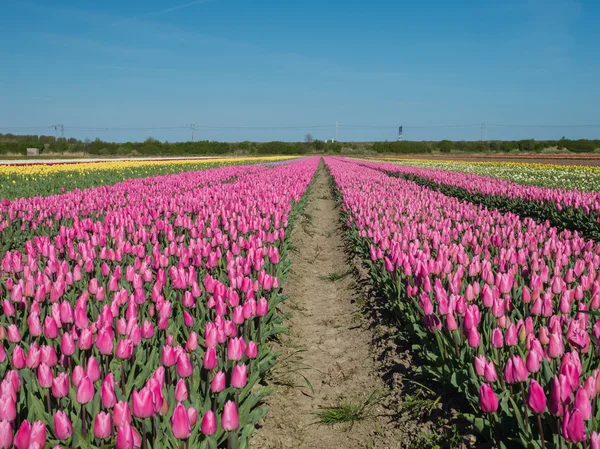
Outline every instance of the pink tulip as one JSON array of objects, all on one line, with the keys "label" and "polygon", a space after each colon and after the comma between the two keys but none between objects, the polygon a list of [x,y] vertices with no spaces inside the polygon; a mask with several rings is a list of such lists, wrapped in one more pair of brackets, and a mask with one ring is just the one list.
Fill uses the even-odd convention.
[{"label": "pink tulip", "polygon": [[127,339],[120,340],[117,346],[116,355],[120,360],[126,360],[130,359],[133,355],[133,344],[131,340],[126,338]]},{"label": "pink tulip", "polygon": [[562,356],[564,352],[564,346],[562,338],[562,335],[553,333],[549,335],[549,341],[548,345],[547,350],[548,357],[553,358],[558,358]]},{"label": "pink tulip", "polygon": [[512,355],[506,364],[504,373],[504,377],[507,383],[512,384],[516,383],[525,382],[528,376],[528,372],[524,362],[522,358],[517,355]]},{"label": "pink tulip", "polygon": [[574,408],[579,410],[581,416],[584,421],[591,419],[592,415],[592,406],[589,398],[584,388],[579,388],[575,395]]},{"label": "pink tulip", "polygon": [[85,371],[82,366],[77,365],[73,368],[72,375],[72,384],[76,387],[78,387],[81,381],[85,375]]},{"label": "pink tulip", "polygon": [[23,369],[26,365],[26,360],[25,355],[23,349],[19,346],[15,346],[13,350],[11,358],[11,362],[12,366],[16,369]]},{"label": "pink tulip", "polygon": [[498,399],[491,387],[487,384],[483,383],[480,388],[480,406],[483,412],[488,413],[495,413],[498,408]]},{"label": "pink tulip", "polygon": [[77,402],[82,405],[89,403],[93,399],[94,395],[94,386],[92,380],[88,376],[84,376],[77,387],[76,398]]},{"label": "pink tulip", "polygon": [[16,449],[28,449],[30,445],[31,429],[31,424],[26,420],[21,423],[21,425],[19,428],[14,437],[14,441],[13,442]]},{"label": "pink tulip", "polygon": [[[600,449],[600,433],[594,432],[592,432],[590,438],[590,444],[589,448],[592,449]],[[0,449],[2,449],[1,445]]]},{"label": "pink tulip", "polygon": [[145,339],[149,339],[153,337],[154,335],[154,327],[152,323],[148,321],[144,321],[142,325],[142,330],[141,328],[142,333],[142,337]]},{"label": "pink tulip", "polygon": [[40,387],[46,389],[52,387],[53,380],[53,376],[52,371],[50,367],[42,362],[38,368],[38,382]]},{"label": "pink tulip", "polygon": [[44,334],[46,338],[51,339],[55,339],[58,335],[58,326],[56,321],[52,316],[48,316],[45,318],[44,325]]},{"label": "pink tulip", "polygon": [[485,368],[487,361],[485,357],[486,356],[480,355],[475,357],[474,362],[475,371],[479,377],[484,375]]},{"label": "pink tulip", "polygon": [[214,376],[211,382],[211,390],[213,393],[217,393],[223,391],[226,387],[226,376],[224,372],[220,371],[219,370]]},{"label": "pink tulip", "polygon": [[21,341],[21,336],[20,332],[18,328],[15,324],[12,324],[8,326],[7,331],[8,338],[11,343],[17,343]]},{"label": "pink tulip", "polygon": [[37,421],[32,424],[24,420],[15,436],[13,443],[17,449],[22,449],[33,448],[36,443],[39,447],[41,449],[46,446],[46,425],[41,421]]},{"label": "pink tulip", "polygon": [[245,363],[240,365],[236,365],[233,367],[231,381],[231,386],[235,388],[245,388],[247,381],[247,369]]},{"label": "pink tulip", "polygon": [[133,416],[140,418],[148,418],[154,415],[154,410],[152,400],[152,396],[151,391],[147,388],[142,388],[139,392],[134,389],[132,395],[132,408]]},{"label": "pink tulip", "polygon": [[546,409],[546,397],[543,389],[540,385],[536,380],[532,379],[529,384],[527,399],[527,404],[530,409],[535,413],[543,413]]},{"label": "pink tulip", "polygon": [[193,371],[193,367],[190,360],[188,356],[185,352],[181,352],[178,357],[177,362],[177,373],[179,377],[186,378],[191,376]]},{"label": "pink tulip", "polygon": [[217,358],[216,351],[214,347],[209,347],[206,351],[203,358],[203,365],[204,369],[208,370],[212,370],[217,367],[217,362],[218,364]]},{"label": "pink tulip", "polygon": [[94,426],[93,428],[95,437],[101,439],[105,439],[109,438],[112,434],[112,419],[110,414],[105,412],[101,412],[95,416],[94,421]]},{"label": "pink tulip", "polygon": [[188,392],[187,385],[184,379],[180,379],[177,383],[175,390],[175,400],[178,402],[182,402],[188,399]]},{"label": "pink tulip", "polygon": [[186,351],[189,352],[195,352],[199,346],[198,341],[198,334],[195,332],[191,332],[186,343]]},{"label": "pink tulip", "polygon": [[492,346],[495,348],[502,348],[504,345],[504,338],[502,332],[499,328],[495,328],[492,332]]},{"label": "pink tulip", "polygon": [[260,317],[263,317],[267,315],[269,307],[268,305],[268,301],[264,298],[260,298],[257,302],[256,315]]},{"label": "pink tulip", "polygon": [[92,347],[93,343],[93,335],[89,328],[86,327],[81,330],[81,333],[78,340],[78,347],[83,350],[88,350]]},{"label": "pink tulip", "polygon": [[483,376],[485,381],[489,383],[494,383],[497,379],[497,374],[494,363],[490,361],[490,362],[486,363]]},{"label": "pink tulip", "polygon": [[187,409],[188,419],[189,417],[190,426],[193,428],[197,422],[198,416],[198,412],[196,408],[192,407],[191,407]]},{"label": "pink tulip", "polygon": [[55,398],[59,398],[66,397],[69,392],[69,378],[67,372],[62,372],[55,377],[52,381],[52,393]]},{"label": "pink tulip", "polygon": [[87,361],[86,372],[87,377],[89,377],[92,382],[97,382],[95,381],[99,380],[101,375],[99,366],[97,361],[95,357],[91,356],[92,357],[89,357]]},{"label": "pink tulip", "polygon": [[250,359],[254,359],[257,357],[258,353],[258,349],[256,343],[252,341],[249,341],[246,350],[246,356]]},{"label": "pink tulip", "polygon": [[64,440],[71,437],[73,433],[73,428],[71,422],[69,418],[65,413],[61,411],[57,411],[54,416],[54,431],[55,435],[58,440]]},{"label": "pink tulip", "polygon": [[467,337],[468,343],[471,348],[475,348],[479,346],[481,340],[480,335],[476,328],[471,328],[467,333]]},{"label": "pink tulip", "polygon": [[180,402],[176,406],[171,419],[171,427],[173,434],[177,439],[181,439],[183,440],[189,438],[191,432],[191,428],[189,420],[189,417],[185,408]]},{"label": "pink tulip", "polygon": [[235,403],[231,401],[227,401],[224,406],[224,408],[221,423],[222,428],[226,431],[230,431],[235,430],[239,427],[239,421],[237,408]]},{"label": "pink tulip", "polygon": [[563,437],[569,442],[579,443],[586,440],[586,433],[584,421],[580,412],[577,408],[571,413],[565,411],[565,416],[563,421],[562,426]]},{"label": "pink tulip", "polygon": [[12,447],[13,439],[13,429],[10,422],[4,420],[0,422],[0,449],[9,449]]},{"label": "pink tulip", "polygon": [[17,416],[16,401],[14,397],[4,392],[0,398],[0,421],[7,421],[11,422],[15,421]]},{"label": "pink tulip", "polygon": [[101,329],[98,333],[95,344],[101,354],[106,355],[112,355],[113,353],[114,342],[113,337],[108,331]]},{"label": "pink tulip", "polygon": [[537,373],[540,369],[540,359],[537,352],[533,351],[529,351],[527,355],[526,362],[526,367],[529,373]]},{"label": "pink tulip", "polygon": [[128,423],[131,423],[131,415],[130,408],[128,403],[124,401],[120,401],[115,404],[113,413],[114,425],[117,427],[121,427]]},{"label": "pink tulip", "polygon": [[102,384],[100,392],[101,401],[103,408],[112,408],[115,406],[117,398],[116,397],[114,388],[115,384],[113,373],[109,373],[105,378]]},{"label": "pink tulip", "polygon": [[212,410],[208,410],[204,415],[202,420],[201,427],[202,433],[207,436],[213,435],[217,429],[217,424],[215,415]]},{"label": "pink tulip", "polygon": [[65,356],[70,356],[74,354],[76,349],[74,340],[71,334],[69,333],[64,333],[61,338],[61,342],[60,346],[62,354],[67,355]]},{"label": "pink tulip", "polygon": [[135,439],[134,430],[128,422],[125,422],[121,427],[117,427],[116,438],[116,449],[134,449],[135,445]]},{"label": "pink tulip", "polygon": [[162,348],[162,352],[161,356],[162,364],[167,367],[169,367],[174,366],[177,362],[178,357],[173,348],[169,345],[164,345]]},{"label": "pink tulip", "polygon": [[517,329],[515,325],[511,323],[508,328],[506,332],[505,339],[505,344],[510,347],[515,346],[517,343]]}]

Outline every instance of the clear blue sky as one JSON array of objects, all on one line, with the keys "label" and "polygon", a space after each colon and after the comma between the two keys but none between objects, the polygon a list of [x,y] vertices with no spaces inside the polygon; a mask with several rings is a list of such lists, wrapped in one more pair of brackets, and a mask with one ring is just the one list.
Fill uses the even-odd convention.
[{"label": "clear blue sky", "polygon": [[[121,141],[143,139],[150,135],[168,141],[191,139],[190,130],[74,130],[67,127],[177,126],[196,122],[203,126],[299,126],[300,129],[201,129],[201,138],[219,140],[302,140],[306,131],[321,139],[335,137],[335,121],[343,125],[404,125],[406,139],[480,139],[481,128],[411,128],[411,125],[443,125],[488,123],[521,125],[600,124],[600,3],[596,0],[431,0],[427,1],[249,0],[200,0],[54,1],[0,0],[0,132],[13,131],[54,134],[54,130],[20,130],[13,127],[65,124],[65,135]],[[488,138],[521,138],[600,137],[600,128],[501,128],[489,126]],[[394,140],[396,129],[353,129],[341,127],[340,140]],[[301,128],[308,125],[331,125],[327,128]]]}]

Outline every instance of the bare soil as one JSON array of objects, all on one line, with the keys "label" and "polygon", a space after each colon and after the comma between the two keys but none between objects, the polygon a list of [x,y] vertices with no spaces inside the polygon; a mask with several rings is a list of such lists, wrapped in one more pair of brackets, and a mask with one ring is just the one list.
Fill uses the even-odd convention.
[{"label": "bare soil", "polygon": [[[364,324],[360,309],[356,302],[356,282],[352,275],[353,267],[344,251],[343,234],[339,226],[339,213],[330,191],[327,174],[322,164],[317,173],[310,193],[309,202],[301,219],[297,221],[291,236],[292,242],[297,249],[292,255],[293,262],[284,290],[290,297],[282,306],[282,311],[289,314],[286,324],[289,329],[275,345],[281,353],[280,364],[275,367],[269,382],[275,391],[266,401],[270,411],[252,440],[252,447],[266,449],[303,448],[383,448],[390,449],[402,447],[402,433],[397,427],[395,412],[386,407],[388,389],[381,377],[375,351],[371,344],[374,335]],[[328,426],[318,424],[319,419],[314,413],[322,408],[348,402],[357,406],[366,402],[372,394],[372,405],[366,408],[366,417],[356,422]],[[343,279],[331,280],[326,277],[333,273],[344,275]]]}]

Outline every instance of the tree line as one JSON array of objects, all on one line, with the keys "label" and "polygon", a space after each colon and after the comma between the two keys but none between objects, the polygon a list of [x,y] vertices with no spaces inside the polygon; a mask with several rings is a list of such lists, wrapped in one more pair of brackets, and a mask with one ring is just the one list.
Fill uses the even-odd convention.
[{"label": "tree line", "polygon": [[587,153],[600,149],[600,140],[572,140],[564,138],[557,140],[542,140],[496,141],[414,141],[358,142],[349,143],[327,142],[305,138],[305,142],[242,142],[232,143],[212,141],[182,142],[162,142],[150,137],[142,142],[129,142],[123,143],[107,142],[100,139],[90,140],[68,139],[42,135],[17,135],[0,133],[0,154],[26,155],[26,148],[39,148],[41,153],[66,154],[82,153],[97,156],[175,156],[198,155],[282,155],[324,153],[331,154],[351,153],[406,154],[421,154],[437,152],[448,153],[465,153],[540,152],[549,148],[564,149],[578,153]]}]

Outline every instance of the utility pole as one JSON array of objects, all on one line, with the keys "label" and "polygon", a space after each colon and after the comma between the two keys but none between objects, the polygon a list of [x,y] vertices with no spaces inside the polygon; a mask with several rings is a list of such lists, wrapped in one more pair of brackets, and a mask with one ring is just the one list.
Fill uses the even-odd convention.
[{"label": "utility pole", "polygon": [[60,129],[61,135],[61,137],[64,138],[64,125],[62,124],[55,124],[57,125],[53,125],[53,127],[55,130],[55,139],[58,140],[58,133]]},{"label": "utility pole", "polygon": [[336,121],[336,142],[339,141],[339,121]]},{"label": "utility pole", "polygon": [[192,135],[192,142],[194,142],[194,131],[200,127],[198,126],[197,128],[196,124],[193,123],[189,125],[191,129]]}]

